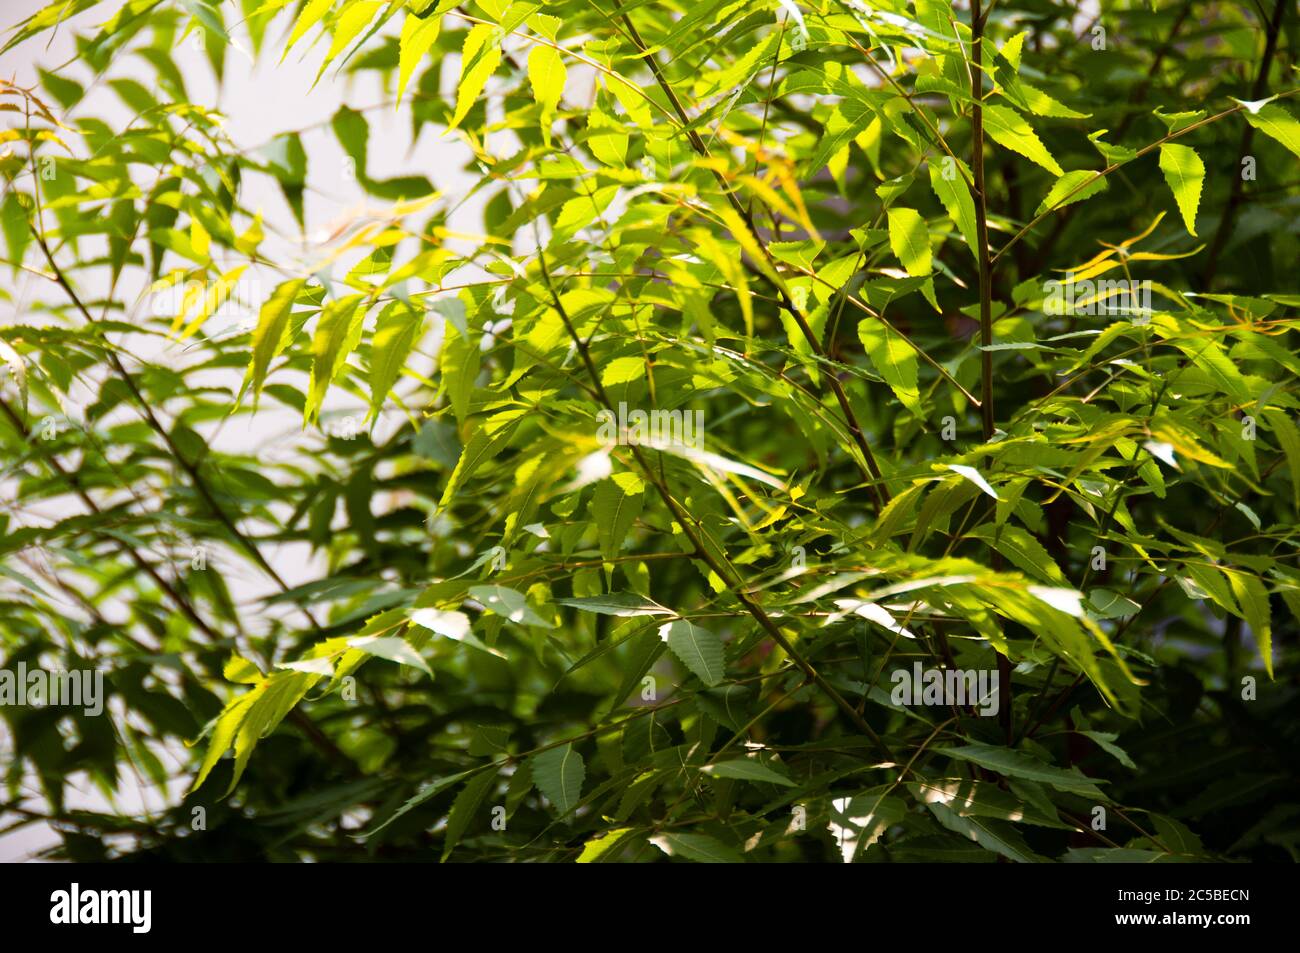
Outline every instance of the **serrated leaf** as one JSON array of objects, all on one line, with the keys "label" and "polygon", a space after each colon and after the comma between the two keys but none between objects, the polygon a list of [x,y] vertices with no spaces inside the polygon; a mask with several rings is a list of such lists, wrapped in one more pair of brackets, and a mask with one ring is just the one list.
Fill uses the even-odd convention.
[{"label": "serrated leaf", "polygon": [[734,849],[724,844],[711,836],[686,832],[672,832],[650,837],[649,841],[670,856],[680,856],[692,861],[702,863],[743,863],[745,858]]},{"label": "serrated leaf", "polygon": [[1010,108],[989,103],[983,109],[984,130],[995,142],[1027,158],[1051,172],[1058,177],[1064,175],[1064,171],[1043,144],[1031,126],[1021,115]]},{"label": "serrated leaf", "polygon": [[470,769],[425,784],[397,810],[377,826],[367,831],[365,837],[373,837],[403,816],[454,785],[471,774],[474,769]]},{"label": "serrated leaf", "polygon": [[705,766],[701,771],[715,777],[776,784],[781,786],[796,787],[796,783],[783,773],[753,758],[739,758]]},{"label": "serrated leaf", "polygon": [[1049,801],[1043,808],[1012,793],[999,789],[993,782],[963,779],[940,779],[935,781],[913,782],[906,785],[919,803],[941,803],[962,817],[978,816],[1051,828],[1071,830],[1071,825],[1062,822]]},{"label": "serrated leaf", "polygon": [[612,593],[607,595],[587,597],[559,598],[554,600],[556,604],[573,607],[582,611],[624,617],[648,615],[669,615],[674,614],[670,610],[648,599],[633,593]]},{"label": "serrated leaf", "polygon": [[399,39],[399,73],[397,99],[399,105],[405,89],[414,71],[436,41],[440,30],[441,16],[433,15],[423,18],[408,12],[404,20]]},{"label": "serrated leaf", "polygon": [[1229,570],[1226,574],[1243,615],[1255,638],[1264,667],[1271,680],[1274,676],[1271,631],[1271,610],[1268,592],[1259,578],[1249,573]]},{"label": "serrated leaf", "polygon": [[28,386],[26,366],[21,356],[4,340],[0,338],[0,359],[8,370],[8,374],[13,378],[20,397],[20,407],[26,412],[28,401]]},{"label": "serrated leaf", "polygon": [[1031,850],[1015,827],[1008,822],[977,816],[963,816],[942,802],[929,802],[925,805],[944,827],[973,841],[986,849],[1002,855],[1013,861],[1020,863],[1042,862],[1046,859]]},{"label": "serrated leaf", "polygon": [[981,744],[972,744],[956,748],[937,749],[936,753],[973,763],[1007,777],[1018,778],[1046,783],[1060,790],[1099,797],[1104,796],[1095,785],[1106,782],[1089,778],[1077,772],[1058,768],[1015,749]]},{"label": "serrated leaf", "polygon": [[367,654],[419,669],[432,678],[433,674],[425,661],[414,648],[401,637],[391,636],[363,636],[348,640],[348,646]]},{"label": "serrated leaf", "polygon": [[306,283],[301,278],[280,283],[260,309],[258,324],[254,331],[252,339],[252,353],[245,383],[252,385],[255,405],[259,397],[272,360],[279,354],[285,345],[285,337],[290,321],[290,314],[295,300]]},{"label": "serrated leaf", "polygon": [[544,628],[555,628],[551,623],[537,614],[528,604],[525,596],[514,589],[497,585],[471,586],[468,591],[470,597],[482,603],[487,609],[516,623]]},{"label": "serrated leaf", "polygon": [[660,638],[666,641],[670,650],[683,664],[707,686],[712,687],[721,682],[725,674],[723,645],[715,634],[684,619],[679,619],[659,627]]},{"label": "serrated leaf", "polygon": [[469,779],[455,799],[448,815],[444,836],[442,859],[446,859],[457,845],[480,808],[485,797],[497,781],[497,770],[489,769],[480,772]]},{"label": "serrated leaf", "polygon": [[908,274],[915,277],[929,275],[932,270],[932,260],[928,228],[924,219],[915,210],[907,208],[890,208],[887,213],[891,249],[902,263]]},{"label": "serrated leaf", "polygon": [[480,23],[474,26],[466,36],[462,50],[461,74],[457,86],[456,107],[448,129],[455,129],[468,113],[484,88],[488,79],[501,61],[500,34],[497,25]]},{"label": "serrated leaf", "polygon": [[535,755],[530,762],[533,780],[539,791],[545,796],[561,815],[567,814],[578,804],[586,772],[584,761],[580,753],[573,749],[572,744],[567,743]]},{"label": "serrated leaf", "polygon": [[1245,117],[1248,123],[1283,145],[1300,158],[1300,121],[1281,105],[1269,103],[1254,110],[1248,108],[1245,112]]},{"label": "serrated leaf", "polygon": [[[954,222],[972,254],[978,255],[976,216],[975,204],[964,174],[966,167],[964,163],[957,165],[958,161],[945,156],[945,160],[929,162],[929,172],[932,189]],[[950,169],[950,173],[945,173],[945,165]]]},{"label": "serrated leaf", "polygon": [[580,864],[597,862],[621,842],[626,841],[633,828],[616,828],[588,841],[576,862]]},{"label": "serrated leaf", "polygon": [[410,610],[410,618],[413,623],[443,637],[463,644],[503,659],[508,658],[504,653],[487,645],[472,634],[470,620],[464,613],[427,608]]},{"label": "serrated leaf", "polygon": [[1106,179],[1098,176],[1096,172],[1085,170],[1076,170],[1063,174],[1056,182],[1036,210],[1036,214],[1042,214],[1050,209],[1061,208],[1089,198],[1105,190],[1108,186]]},{"label": "serrated leaf", "polygon": [[513,436],[523,411],[505,411],[491,418],[476,430],[462,450],[444,489],[439,506],[446,506],[454,497],[462,485],[467,480],[485,463],[501,452]]},{"label": "serrated leaf", "polygon": [[986,524],[969,531],[968,535],[986,542],[1012,562],[1015,566],[1030,575],[1060,585],[1066,585],[1065,576],[1042,545],[1030,534],[1022,528],[1007,523],[997,527]]},{"label": "serrated leaf", "polygon": [[870,315],[859,321],[858,328],[859,339],[876,372],[888,385],[901,402],[913,412],[919,412],[920,405],[917,358],[915,349],[892,327]]},{"label": "serrated leaf", "polygon": [[1173,143],[1161,145],[1159,165],[1172,192],[1188,232],[1196,236],[1195,222],[1205,175],[1204,163],[1192,148]]},{"label": "serrated leaf", "polygon": [[1271,430],[1282,448],[1290,475],[1293,492],[1293,506],[1300,511],[1300,432],[1286,413],[1270,409],[1264,411],[1263,415]]},{"label": "serrated leaf", "polygon": [[370,366],[371,404],[370,412],[373,417],[377,417],[413,348],[423,324],[423,314],[401,302],[393,302],[379,315],[371,347]]},{"label": "serrated leaf", "polygon": [[429,608],[423,608],[410,611],[410,617],[413,622],[441,636],[459,641],[471,632],[471,625],[468,616],[458,611],[448,611]]},{"label": "serrated leaf", "polygon": [[281,59],[282,61],[289,51],[310,28],[320,22],[333,5],[334,0],[309,0],[300,13],[285,43],[284,54]]},{"label": "serrated leaf", "polygon": [[1114,743],[1118,736],[1116,733],[1112,733],[1093,731],[1080,731],[1079,734],[1089,738],[1105,751],[1117,759],[1121,764],[1133,770],[1137,770],[1137,766],[1129,755],[1124,750]]},{"label": "serrated leaf", "polygon": [[995,500],[999,499],[997,492],[976,469],[967,465],[957,464],[947,464],[946,468],[958,474],[975,485],[983,492]]},{"label": "serrated leaf", "polygon": [[342,369],[347,358],[359,343],[365,311],[361,304],[363,295],[354,295],[328,303],[322,311],[313,337],[311,350],[313,358],[308,395],[304,410],[304,420],[309,423],[315,420],[329,385]]},{"label": "serrated leaf", "polygon": [[545,142],[549,145],[551,137],[551,126],[567,79],[567,70],[559,51],[550,45],[538,44],[530,51],[527,62],[528,76],[535,100],[540,108],[540,124]]}]

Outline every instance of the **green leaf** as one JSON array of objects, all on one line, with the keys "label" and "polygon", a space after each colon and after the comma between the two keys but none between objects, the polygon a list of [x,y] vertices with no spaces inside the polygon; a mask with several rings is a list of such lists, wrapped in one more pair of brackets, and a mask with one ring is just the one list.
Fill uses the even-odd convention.
[{"label": "green leaf", "polygon": [[561,746],[538,753],[530,760],[532,776],[537,788],[551,803],[562,816],[567,814],[578,804],[586,772],[584,760],[569,742]]},{"label": "green leaf", "polygon": [[907,208],[889,208],[888,213],[889,234],[891,249],[903,264],[910,276],[923,276],[932,272],[932,262],[928,228],[925,221],[915,210]]},{"label": "green leaf", "polygon": [[1263,415],[1274,435],[1277,439],[1285,455],[1293,489],[1293,506],[1300,511],[1300,432],[1286,413],[1270,409],[1264,411]]},{"label": "green leaf", "polygon": [[258,741],[271,733],[321,676],[312,672],[281,671],[265,678],[253,688],[232,700],[216,719],[205,757],[191,791],[197,790],[204,782],[224,752],[233,747],[235,754],[235,766],[227,793],[236,786]]},{"label": "green leaf", "polygon": [[558,598],[554,600],[558,605],[570,606],[588,612],[624,617],[630,617],[646,615],[669,615],[674,614],[670,610],[648,599],[633,593],[612,593],[608,595],[572,598]]},{"label": "green leaf", "polygon": [[462,330],[449,321],[445,326],[445,334],[439,357],[439,364],[447,394],[458,423],[463,425],[468,414],[475,380],[480,372],[481,356],[478,339],[466,328]]},{"label": "green leaf", "polygon": [[814,154],[807,164],[810,172],[817,173],[842,150],[847,148],[876,118],[876,112],[869,106],[856,100],[846,100],[835,106],[826,123]]},{"label": "green leaf", "polygon": [[784,773],[776,770],[771,766],[752,758],[739,758],[705,766],[701,771],[715,777],[775,784],[790,787],[798,786]]},{"label": "green leaf", "polygon": [[1007,822],[973,815],[962,815],[943,802],[933,801],[925,805],[944,827],[973,841],[986,849],[1002,855],[1015,862],[1022,863],[1042,862],[1047,860],[1031,850],[1013,825]]},{"label": "green leaf", "polygon": [[659,636],[666,641],[669,648],[680,661],[707,686],[711,687],[721,682],[725,674],[723,646],[715,634],[684,619],[679,619],[661,626]]},{"label": "green leaf", "polygon": [[399,39],[399,71],[397,101],[400,103],[406,87],[414,71],[432,47],[440,32],[441,16],[436,14],[425,17],[419,17],[409,11],[404,20]]},{"label": "green leaf", "polygon": [[333,6],[334,0],[309,0],[300,13],[285,43],[284,53],[281,58],[281,62],[286,57],[289,51],[306,33],[311,27],[320,22]]},{"label": "green leaf", "polygon": [[470,778],[457,796],[448,815],[444,838],[442,859],[446,860],[461,839],[479,810],[486,795],[492,790],[498,779],[497,771],[490,769],[482,771]]},{"label": "green leaf", "polygon": [[903,404],[915,413],[920,413],[920,399],[916,350],[893,327],[871,316],[866,316],[858,323],[858,334],[867,355],[876,371]]},{"label": "green leaf", "polygon": [[504,617],[514,623],[545,628],[555,628],[551,623],[537,614],[528,604],[525,596],[514,589],[497,585],[471,586],[468,591],[470,596],[484,605],[486,609]]},{"label": "green leaf", "polygon": [[1300,158],[1300,122],[1287,110],[1280,105],[1271,103],[1253,110],[1248,107],[1245,111],[1245,117],[1248,123],[1283,145]]},{"label": "green leaf", "polygon": [[1119,761],[1123,765],[1133,770],[1137,770],[1137,766],[1126,752],[1114,743],[1118,737],[1118,733],[1113,733],[1093,731],[1080,731],[1078,733],[1091,739],[1100,747]]},{"label": "green leaf", "polygon": [[430,608],[421,608],[410,611],[410,619],[418,625],[444,637],[454,640],[460,640],[470,633],[471,629],[470,619],[464,613]]},{"label": "green leaf", "polygon": [[272,361],[282,351],[286,343],[286,335],[290,322],[290,314],[295,301],[305,284],[303,279],[293,279],[279,285],[261,308],[258,324],[252,336],[252,353],[245,381],[245,387],[251,381],[253,389],[255,407]]},{"label": "green leaf", "polygon": [[459,458],[448,480],[440,501],[440,506],[446,506],[455,496],[461,487],[482,465],[491,460],[502,451],[512,438],[522,415],[526,412],[521,410],[502,411],[490,418],[476,430],[462,450]]},{"label": "green leaf", "polygon": [[936,749],[936,753],[970,762],[1007,777],[1043,782],[1064,791],[1098,797],[1105,797],[1096,785],[1106,782],[1089,778],[1074,770],[1066,770],[1052,766],[1020,751],[1009,748],[980,744],[972,744],[957,748]]},{"label": "green leaf", "polygon": [[1197,153],[1189,147],[1173,143],[1161,145],[1159,165],[1172,192],[1188,232],[1196,236],[1195,221],[1205,176],[1204,164]]},{"label": "green leaf", "polygon": [[650,842],[670,856],[680,856],[692,861],[702,863],[743,863],[745,858],[734,849],[707,835],[685,832],[669,832],[649,838]]},{"label": "green leaf", "polygon": [[401,302],[393,302],[382,311],[378,318],[371,349],[370,366],[371,404],[370,411],[372,418],[377,418],[382,407],[399,376],[423,326],[423,315],[412,307]]},{"label": "green leaf", "polygon": [[1173,342],[1192,362],[1210,378],[1220,392],[1231,397],[1237,402],[1248,403],[1252,397],[1251,389],[1241,372],[1221,346],[1213,338],[1205,337],[1201,339],[1179,340]]},{"label": "green leaf", "polygon": [[599,483],[594,491],[592,503],[592,514],[595,520],[602,556],[606,561],[611,561],[617,557],[628,532],[641,512],[643,504],[645,484],[635,474],[624,472],[615,474]]},{"label": "green leaf", "polygon": [[1029,532],[1008,523],[998,527],[986,524],[969,531],[968,535],[982,540],[1001,553],[1017,567],[1028,574],[1058,585],[1067,585],[1065,576],[1043,546]]},{"label": "green leaf", "polygon": [[311,423],[318,417],[321,404],[329,385],[342,369],[348,356],[359,343],[365,311],[361,306],[364,295],[354,295],[328,303],[322,311],[313,337],[311,351],[313,359],[310,378],[308,398],[304,410],[304,422]]},{"label": "green leaf", "polygon": [[1012,109],[990,103],[983,108],[984,129],[995,142],[1027,158],[1051,172],[1058,177],[1064,175],[1064,171],[1043,144],[1029,123]]},{"label": "green leaf", "polygon": [[1061,821],[1054,808],[1044,799],[1045,805],[1037,801],[1032,803],[1012,793],[999,789],[994,782],[962,779],[940,779],[934,781],[914,782],[907,784],[908,788],[919,803],[941,803],[961,817],[981,817],[1058,829],[1073,830],[1072,826]]},{"label": "green leaf", "polygon": [[995,500],[999,499],[997,492],[976,469],[967,465],[957,464],[947,464],[946,468],[958,474],[973,484],[986,494]]},{"label": "green leaf", "polygon": [[432,678],[433,674],[424,660],[406,640],[401,637],[370,635],[349,639],[348,646],[367,654],[419,669]]},{"label": "green leaf", "polygon": [[452,641],[459,642],[502,659],[508,658],[504,653],[487,645],[472,634],[470,620],[464,613],[429,608],[410,609],[410,618],[413,623]]},{"label": "green leaf", "polygon": [[1050,209],[1061,208],[1089,198],[1105,190],[1108,186],[1107,180],[1095,172],[1087,170],[1076,170],[1063,174],[1056,182],[1036,210],[1036,214],[1042,214]]},{"label": "green leaf", "polygon": [[615,828],[605,833],[588,841],[576,862],[581,864],[598,862],[618,845],[627,841],[634,828]]},{"label": "green leaf", "polygon": [[527,61],[528,75],[534,98],[540,109],[540,124],[546,144],[551,144],[551,128],[567,77],[567,70],[560,53],[554,47],[538,43],[530,52]]},{"label": "green leaf", "polygon": [[319,70],[318,77],[323,74],[328,65],[344,51],[384,6],[383,0],[352,0],[349,4],[343,7],[332,23],[332,40]]},{"label": "green leaf", "polygon": [[978,256],[978,248],[975,204],[965,174],[967,167],[959,161],[945,156],[943,160],[929,162],[929,172],[932,189],[954,222],[972,254]]},{"label": "green leaf", "polygon": [[500,47],[501,38],[498,26],[491,24],[477,24],[467,33],[462,50],[461,72],[457,87],[456,107],[448,129],[455,129],[465,117],[474,104],[489,78],[501,61],[502,55]]},{"label": "green leaf", "polygon": [[408,813],[444,791],[450,788],[471,774],[476,769],[469,769],[425,784],[397,810],[377,826],[367,831],[365,835],[367,839],[374,836]]},{"label": "green leaf", "polygon": [[1271,633],[1271,609],[1267,589],[1257,576],[1244,572],[1232,570],[1226,573],[1233,592],[1241,608],[1242,613],[1254,636],[1266,671],[1270,678],[1274,678],[1273,657]]}]

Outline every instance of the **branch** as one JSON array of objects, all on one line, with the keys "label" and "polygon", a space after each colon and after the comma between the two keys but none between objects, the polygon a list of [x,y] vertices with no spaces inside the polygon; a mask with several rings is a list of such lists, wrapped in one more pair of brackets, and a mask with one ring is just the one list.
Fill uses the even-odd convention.
[{"label": "branch", "polygon": [[[787,655],[850,719],[857,728],[870,739],[889,762],[894,760],[890,749],[865,719],[798,651],[763,608],[749,596],[733,568],[710,553],[690,518],[673,496],[662,475],[658,474],[645,457],[640,446],[634,444],[629,447],[639,468],[654,487],[694,549],[696,555],[721,579],[732,594]],[[539,267],[553,304],[585,366],[599,400],[607,410],[616,414],[616,409],[605,390],[587,344],[578,333],[553,283],[543,249],[538,248]]]}]

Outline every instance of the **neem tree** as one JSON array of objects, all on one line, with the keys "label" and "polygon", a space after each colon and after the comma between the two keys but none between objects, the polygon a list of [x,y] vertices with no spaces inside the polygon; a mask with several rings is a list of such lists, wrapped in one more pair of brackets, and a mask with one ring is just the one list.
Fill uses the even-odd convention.
[{"label": "neem tree", "polygon": [[[76,28],[79,57],[27,87],[4,83],[3,224],[11,276],[23,278],[22,320],[2,330],[3,651],[30,664],[107,671],[108,715],[11,707],[7,805],[17,824],[52,820],[68,857],[609,860],[1092,860],[1294,856],[1300,827],[1295,754],[1300,448],[1294,391],[1299,129],[1292,109],[1297,22],[1290,3],[1108,2],[881,0],[270,1],[65,0],[16,26],[9,45]],[[392,96],[378,108],[341,107],[330,124],[370,205],[323,244],[295,240],[313,203],[312,158],[295,130],[256,150],[231,141],[213,105],[190,101],[178,62],[194,40],[220,76],[235,45],[259,57],[315,56],[325,83],[377,71]],[[379,180],[369,122],[378,110],[398,110],[476,178],[471,189],[438,195],[434,168]],[[71,810],[64,790],[88,778],[106,793],[181,780],[165,811]],[[301,425],[249,453],[222,436],[287,408]],[[249,282],[260,289],[250,329],[233,335],[210,320]],[[109,85],[134,117],[113,125],[78,107],[88,88]],[[284,214],[249,207],[250,184],[278,182]],[[303,584],[288,568],[308,545],[324,570]],[[116,75],[131,53],[157,73],[153,86]],[[476,235],[447,223],[468,202],[482,207]],[[907,706],[894,691],[917,666],[928,674]],[[671,429],[702,419],[702,440]]]}]

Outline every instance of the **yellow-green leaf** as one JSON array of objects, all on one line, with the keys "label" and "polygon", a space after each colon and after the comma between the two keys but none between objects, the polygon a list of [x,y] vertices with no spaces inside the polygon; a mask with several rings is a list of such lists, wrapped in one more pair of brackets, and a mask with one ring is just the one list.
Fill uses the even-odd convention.
[{"label": "yellow-green leaf", "polygon": [[1167,143],[1161,147],[1159,165],[1172,191],[1186,227],[1190,234],[1196,236],[1195,221],[1205,175],[1204,163],[1192,148],[1173,143]]},{"label": "yellow-green leaf", "polygon": [[1042,214],[1049,210],[1066,206],[1089,198],[1108,188],[1107,180],[1091,170],[1076,170],[1063,174],[1056,182],[1036,210],[1036,214]]},{"label": "yellow-green leaf", "polygon": [[1233,591],[1242,610],[1245,620],[1252,630],[1265,668],[1270,678],[1274,678],[1271,638],[1271,614],[1268,592],[1259,578],[1251,574],[1239,571],[1228,571],[1227,575]]},{"label": "yellow-green leaf", "polygon": [[399,58],[398,103],[414,71],[431,48],[439,35],[441,18],[435,15],[424,18],[408,13],[404,21],[399,40]]},{"label": "yellow-green leaf", "polygon": [[285,44],[285,50],[282,59],[287,56],[288,52],[307,31],[324,17],[332,7],[334,0],[310,0],[302,10]]},{"label": "yellow-green leaf", "polygon": [[1281,446],[1287,461],[1287,466],[1290,472],[1293,492],[1293,506],[1300,511],[1300,433],[1285,411],[1267,410],[1263,415],[1271,430]]},{"label": "yellow-green leaf", "polygon": [[949,156],[940,160],[929,162],[929,169],[931,186],[973,254],[978,255],[975,205],[964,174],[965,164]]},{"label": "yellow-green leaf", "polygon": [[370,366],[371,394],[371,415],[376,416],[398,378],[423,324],[423,315],[410,306],[400,302],[394,302],[381,313],[377,321],[371,352]]},{"label": "yellow-green leaf", "polygon": [[502,58],[498,27],[490,24],[477,24],[467,35],[462,48],[461,72],[457,87],[456,109],[448,128],[453,130],[464,119]]},{"label": "yellow-green leaf", "polygon": [[1300,122],[1287,110],[1280,105],[1268,104],[1254,110],[1246,109],[1246,121],[1283,145],[1300,158]]},{"label": "yellow-green leaf", "polygon": [[933,270],[928,228],[925,221],[915,210],[907,208],[890,208],[888,212],[889,235],[891,248],[911,276],[926,276]]},{"label": "yellow-green leaf", "polygon": [[541,109],[540,124],[546,144],[550,145],[551,125],[566,82],[567,71],[560,53],[554,47],[538,44],[530,52],[527,63],[529,79],[535,100]]},{"label": "yellow-green leaf", "polygon": [[280,284],[261,308],[258,324],[252,337],[252,354],[245,384],[252,380],[255,406],[272,361],[284,347],[292,306],[306,282],[301,279],[294,279]]},{"label": "yellow-green leaf", "polygon": [[365,310],[359,307],[363,295],[355,295],[329,303],[322,311],[312,342],[312,363],[309,392],[304,411],[304,421],[311,422],[317,415],[327,389],[359,341]]},{"label": "yellow-green leaf", "polygon": [[876,371],[905,406],[914,411],[919,409],[919,393],[916,351],[898,332],[881,321],[869,316],[859,322],[858,333],[867,355]]},{"label": "yellow-green leaf", "polygon": [[997,105],[986,105],[983,110],[984,129],[995,142],[1031,160],[1059,177],[1065,173],[1043,144],[1028,122],[1011,108]]}]

